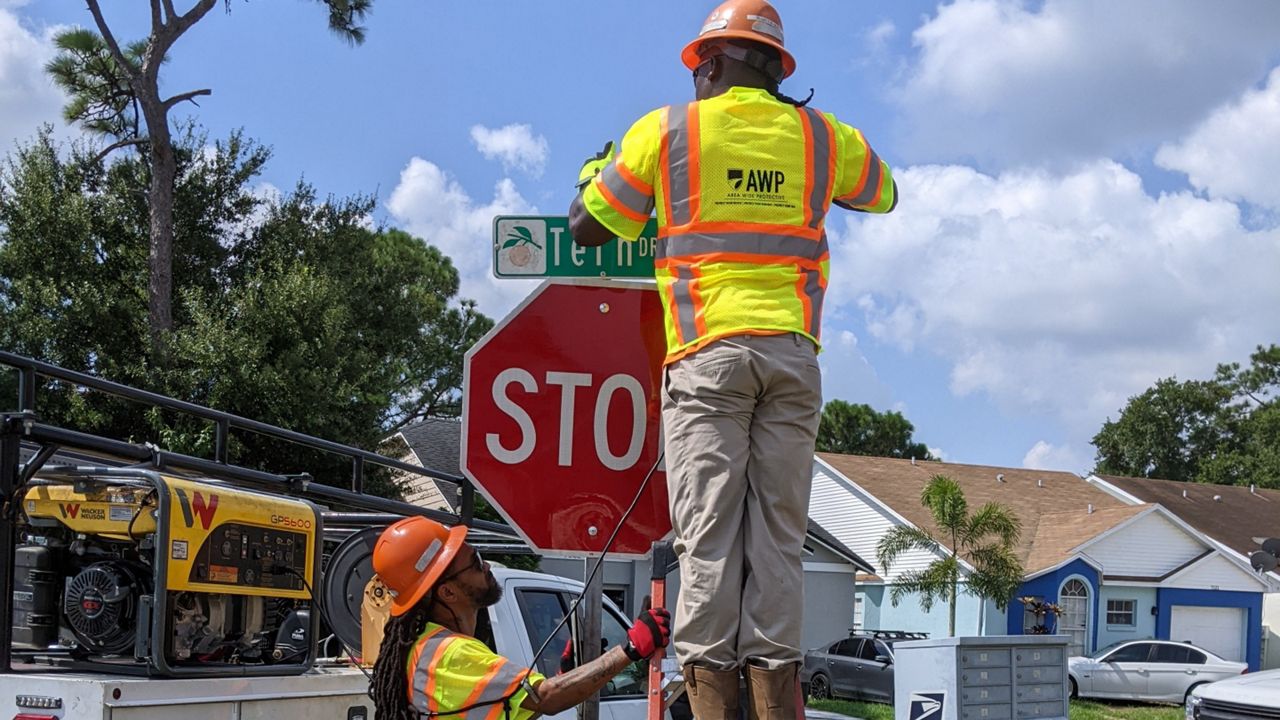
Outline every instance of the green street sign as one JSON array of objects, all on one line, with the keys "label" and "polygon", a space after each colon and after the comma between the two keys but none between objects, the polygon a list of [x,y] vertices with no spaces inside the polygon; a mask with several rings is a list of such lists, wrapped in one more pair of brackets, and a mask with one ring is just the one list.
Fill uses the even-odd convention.
[{"label": "green street sign", "polygon": [[635,242],[616,240],[599,247],[582,247],[572,241],[567,216],[496,216],[494,222],[493,247],[493,271],[496,278],[544,278],[567,277],[628,278],[654,279],[654,256],[657,240],[656,220],[650,219],[639,238]]}]

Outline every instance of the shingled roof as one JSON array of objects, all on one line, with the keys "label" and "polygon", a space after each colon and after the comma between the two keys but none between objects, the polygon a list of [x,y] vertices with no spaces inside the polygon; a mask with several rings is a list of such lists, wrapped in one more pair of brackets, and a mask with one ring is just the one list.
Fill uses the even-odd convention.
[{"label": "shingled roof", "polygon": [[1280,491],[1239,486],[1228,486],[1156,479],[1100,475],[1098,477],[1142,502],[1160,504],[1195,529],[1245,556],[1260,549],[1254,538],[1280,537]]},{"label": "shingled roof", "polygon": [[[461,421],[453,418],[426,418],[402,428],[399,432],[412,454],[405,461],[433,470],[457,476],[461,476],[460,459]],[[453,512],[457,503],[457,485],[451,482],[416,476],[411,477],[406,474],[405,480],[411,486],[404,499],[412,503],[432,507],[440,507],[441,502],[445,503],[444,509]]]},{"label": "shingled roof", "polygon": [[1029,575],[1053,567],[1068,559],[1071,550],[1146,510],[1148,506],[1133,506],[1086,482],[1079,476],[1066,472],[999,467],[819,453],[820,459],[915,526],[928,530],[946,544],[927,509],[920,502],[921,492],[934,475],[946,475],[960,484],[972,509],[989,502],[997,502],[1008,507],[1021,522],[1023,530],[1017,553]]}]

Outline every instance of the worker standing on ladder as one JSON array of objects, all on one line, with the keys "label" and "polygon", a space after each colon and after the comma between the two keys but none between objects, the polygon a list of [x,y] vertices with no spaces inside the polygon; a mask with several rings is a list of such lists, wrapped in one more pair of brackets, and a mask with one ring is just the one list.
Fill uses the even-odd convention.
[{"label": "worker standing on ladder", "polygon": [[375,720],[416,720],[438,716],[450,720],[528,720],[536,715],[553,715],[587,700],[630,664],[650,657],[668,644],[670,615],[662,607],[644,612],[627,632],[627,645],[615,647],[593,661],[550,678],[498,656],[475,636],[479,611],[498,602],[503,590],[476,549],[465,542],[466,526],[451,529],[424,517],[409,517],[390,526],[380,536],[373,553],[373,568],[392,594],[392,606],[375,666],[370,693],[376,706]]},{"label": "worker standing on ladder", "polygon": [[817,356],[824,291],[828,284],[829,256],[824,221],[832,203],[856,211],[886,213],[896,206],[897,189],[890,172],[857,129],[779,93],[779,82],[794,72],[795,60],[784,47],[782,23],[775,9],[765,0],[728,0],[711,13],[698,36],[683,49],[682,61],[693,73],[696,101],[651,111],[629,128],[616,155],[612,143],[584,165],[570,213],[570,229],[579,245],[601,245],[616,237],[634,240],[656,207],[659,234],[654,267],[664,307],[667,344],[662,411],[668,484],[681,580],[676,617],[675,647],[697,720],[737,718],[740,676],[748,680],[751,718],[795,719],[802,706],[797,677],[802,660],[802,546],[806,530],[814,447],[821,409],[821,380]]}]

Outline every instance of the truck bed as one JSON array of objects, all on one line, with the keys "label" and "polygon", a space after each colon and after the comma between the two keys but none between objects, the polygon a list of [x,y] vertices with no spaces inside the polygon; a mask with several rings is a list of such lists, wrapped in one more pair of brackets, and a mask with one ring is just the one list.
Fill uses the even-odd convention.
[{"label": "truck bed", "polygon": [[[316,668],[302,675],[279,677],[242,677],[167,679],[66,672],[0,674],[0,717],[10,718],[20,713],[51,716],[64,720],[292,720],[369,720],[374,716],[372,700],[367,696],[368,680],[360,670],[348,667]],[[62,709],[23,708],[17,704],[19,695],[58,699]]]}]

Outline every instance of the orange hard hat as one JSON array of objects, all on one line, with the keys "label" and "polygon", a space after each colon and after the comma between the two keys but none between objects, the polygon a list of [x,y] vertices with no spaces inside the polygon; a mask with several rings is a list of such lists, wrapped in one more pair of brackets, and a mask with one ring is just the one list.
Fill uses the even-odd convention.
[{"label": "orange hard hat", "polygon": [[782,22],[776,9],[766,0],[726,0],[709,15],[696,38],[684,47],[681,56],[682,62],[690,70],[696,69],[700,62],[700,50],[703,43],[716,39],[739,38],[761,43],[776,49],[780,54],[783,67],[783,78],[790,76],[795,70],[795,59],[784,47]]},{"label": "orange hard hat", "polygon": [[398,521],[390,526],[380,535],[373,552],[373,568],[393,596],[391,615],[398,616],[408,612],[428,593],[450,564],[465,541],[468,527],[460,525],[450,529],[437,522],[421,516],[413,516]]}]

